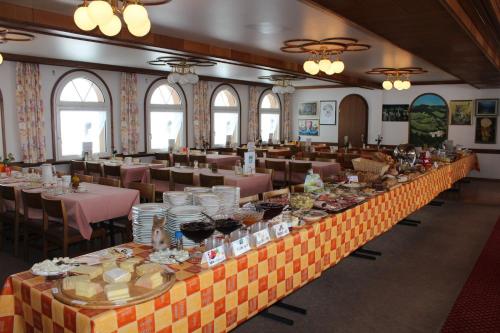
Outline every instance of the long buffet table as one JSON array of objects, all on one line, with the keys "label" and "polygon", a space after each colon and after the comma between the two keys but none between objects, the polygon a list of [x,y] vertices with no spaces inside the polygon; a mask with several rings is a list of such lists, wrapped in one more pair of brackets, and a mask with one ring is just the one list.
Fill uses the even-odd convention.
[{"label": "long buffet table", "polygon": [[[0,298],[0,332],[79,332],[107,333],[116,332],[226,332],[319,276],[327,269],[367,242],[390,229],[399,221],[428,203],[440,193],[452,186],[454,182],[464,177],[473,169],[478,168],[476,156],[471,155],[451,164],[442,166],[414,180],[368,200],[360,205],[294,231],[289,235],[243,255],[206,270],[187,264],[170,266],[175,270],[178,281],[168,292],[153,300],[144,303],[115,310],[86,310],[65,305],[54,299],[51,293],[52,283],[27,272],[12,275],[6,280]],[[131,243],[124,245],[133,249],[136,256],[147,257],[150,247]]]}]

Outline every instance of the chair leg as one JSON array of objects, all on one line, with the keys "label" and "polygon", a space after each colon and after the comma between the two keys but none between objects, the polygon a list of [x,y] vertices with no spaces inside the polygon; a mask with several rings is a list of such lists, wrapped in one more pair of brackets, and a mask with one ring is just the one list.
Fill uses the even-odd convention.
[{"label": "chair leg", "polygon": [[2,222],[0,222],[0,251],[3,247],[3,241],[4,233],[3,235],[4,223]]},{"label": "chair leg", "polygon": [[63,246],[63,256],[66,257],[68,256],[68,244],[65,240]]},{"label": "chair leg", "polygon": [[28,260],[29,256],[28,238],[28,231],[25,224],[24,228],[23,237],[24,235],[23,240],[24,246],[24,257],[26,261]]},{"label": "chair leg", "polygon": [[[18,221],[15,222],[14,231],[14,254],[17,258],[18,255],[19,249],[19,230],[20,226]],[[0,241],[1,243],[1,239],[0,237]],[[1,249],[1,245],[0,243],[0,247]]]},{"label": "chair leg", "polygon": [[48,242],[46,238],[44,236],[42,241],[43,243],[43,258],[46,259],[48,258]]}]

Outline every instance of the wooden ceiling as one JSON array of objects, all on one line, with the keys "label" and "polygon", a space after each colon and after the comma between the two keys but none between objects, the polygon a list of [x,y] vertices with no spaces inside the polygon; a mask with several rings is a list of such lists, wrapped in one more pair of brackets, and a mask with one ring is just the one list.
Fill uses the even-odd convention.
[{"label": "wooden ceiling", "polygon": [[383,37],[404,49],[420,57],[477,88],[500,88],[500,0],[361,0],[300,0],[318,6],[342,16],[356,24]]}]

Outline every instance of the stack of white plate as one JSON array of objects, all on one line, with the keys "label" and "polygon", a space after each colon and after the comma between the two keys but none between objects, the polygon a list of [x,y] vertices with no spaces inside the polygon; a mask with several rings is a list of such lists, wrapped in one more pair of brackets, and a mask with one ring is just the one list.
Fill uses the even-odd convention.
[{"label": "stack of white plate", "polygon": [[[174,207],[168,210],[167,215],[167,224],[166,229],[170,236],[172,244],[175,242],[175,232],[180,230],[180,225],[191,222],[197,222],[206,220],[206,218],[202,213],[206,210],[200,206],[187,205],[181,206]],[[183,236],[183,247],[193,247],[197,244]]]},{"label": "stack of white plate", "polygon": [[192,193],[188,192],[180,191],[169,191],[163,193],[163,202],[169,206],[170,207],[182,206],[187,205],[192,205],[193,203],[193,198]]},{"label": "stack of white plate", "polygon": [[196,193],[198,194],[194,194],[193,198],[194,202],[195,205],[204,207],[205,209],[206,214],[207,214],[212,217],[219,214],[220,209],[221,207],[221,203],[220,198],[217,194],[213,193]]},{"label": "stack of white plate", "polygon": [[213,186],[212,189],[213,193],[218,194],[221,204],[220,214],[227,215],[232,215],[235,210],[239,208],[240,191],[240,187],[226,186]]},{"label": "stack of white plate", "polygon": [[192,194],[199,193],[207,193],[211,192],[211,188],[205,187],[185,187],[184,190],[185,192],[194,193]]},{"label": "stack of white plate", "polygon": [[151,244],[152,228],[153,224],[153,220],[155,216],[165,218],[167,214],[167,207],[162,204],[149,203],[147,204],[139,204],[132,207],[133,238],[135,243],[146,244]]}]

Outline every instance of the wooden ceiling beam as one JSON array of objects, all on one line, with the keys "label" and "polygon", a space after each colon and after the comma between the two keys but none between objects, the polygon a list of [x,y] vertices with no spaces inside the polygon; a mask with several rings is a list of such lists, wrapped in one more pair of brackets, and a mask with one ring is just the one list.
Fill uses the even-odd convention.
[{"label": "wooden ceiling beam", "polygon": [[112,39],[106,37],[96,31],[86,32],[79,30],[73,22],[73,18],[57,13],[16,5],[10,3],[0,2],[0,25],[38,33],[121,46],[161,52],[188,54],[205,57],[219,62],[285,73],[299,74],[304,77],[365,88],[380,89],[380,83],[345,74],[337,74],[332,77],[325,75],[312,76],[304,72],[301,63],[294,62],[217,46],[205,43],[192,41],[155,33],[151,33],[141,39],[133,36],[125,29]]}]

